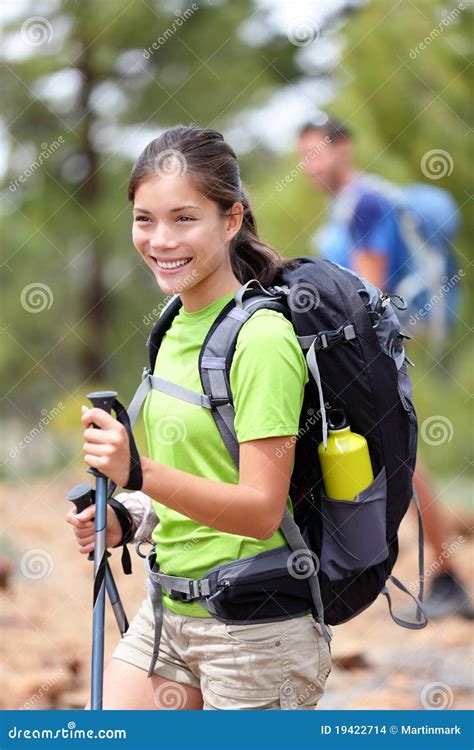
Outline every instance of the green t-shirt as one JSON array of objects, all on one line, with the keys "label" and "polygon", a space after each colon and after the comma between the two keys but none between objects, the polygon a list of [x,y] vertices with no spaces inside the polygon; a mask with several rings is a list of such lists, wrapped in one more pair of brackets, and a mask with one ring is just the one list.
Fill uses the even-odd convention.
[{"label": "green t-shirt", "polygon": [[[291,324],[282,314],[271,310],[263,309],[254,313],[240,329],[230,373],[230,383],[234,401],[236,432],[239,442],[274,436],[297,435],[299,420],[308,373],[306,362]],[[225,447],[210,410],[153,390],[145,401],[144,414],[149,456],[153,460],[191,474],[222,482],[239,484],[238,471]],[[267,541],[233,534],[207,527],[160,503],[153,501],[159,523],[153,533],[158,563],[165,574],[199,578],[212,566],[265,551],[285,544],[284,536],[279,530]],[[163,339],[157,357],[154,375],[203,394],[198,368],[198,359],[202,344],[215,318],[234,295],[231,291],[198,311],[188,312],[182,307]],[[209,617],[208,611],[195,602],[185,603],[171,599],[163,589],[163,605],[178,614]],[[288,496],[287,507],[292,514],[291,500]]]}]

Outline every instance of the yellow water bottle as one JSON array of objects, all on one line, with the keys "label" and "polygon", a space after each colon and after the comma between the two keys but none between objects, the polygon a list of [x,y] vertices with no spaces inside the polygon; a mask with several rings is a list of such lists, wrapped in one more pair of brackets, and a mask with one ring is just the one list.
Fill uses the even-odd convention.
[{"label": "yellow water bottle", "polygon": [[374,478],[367,442],[363,436],[352,432],[348,423],[345,413],[342,409],[332,409],[328,416],[328,424],[329,432],[326,450],[322,442],[318,447],[318,454],[321,466],[325,491],[328,498],[336,500],[354,500],[359,493],[370,485]]}]

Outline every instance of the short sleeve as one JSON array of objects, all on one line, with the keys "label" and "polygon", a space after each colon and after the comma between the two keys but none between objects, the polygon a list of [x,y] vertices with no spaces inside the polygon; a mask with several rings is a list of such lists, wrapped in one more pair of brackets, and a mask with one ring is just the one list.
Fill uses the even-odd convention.
[{"label": "short sleeve", "polygon": [[397,220],[392,206],[384,197],[371,193],[367,193],[360,198],[357,204],[349,227],[354,249],[369,250],[382,255],[389,255],[393,246],[393,242],[397,229]]},{"label": "short sleeve", "polygon": [[238,337],[230,373],[230,383],[234,401],[236,434],[239,442],[263,438],[297,434],[303,401],[305,385],[308,381],[308,371],[305,358],[292,325],[282,314],[272,310],[263,309],[256,312],[242,327]]}]

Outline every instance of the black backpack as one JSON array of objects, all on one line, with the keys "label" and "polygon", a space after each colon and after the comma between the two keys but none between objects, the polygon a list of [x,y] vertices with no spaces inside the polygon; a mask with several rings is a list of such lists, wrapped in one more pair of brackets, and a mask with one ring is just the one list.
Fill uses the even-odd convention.
[{"label": "black backpack", "polygon": [[[300,554],[304,545],[307,559],[293,559],[290,580],[276,574],[278,555],[274,549],[245,559],[233,567],[208,571],[206,606],[217,618],[246,622],[255,608],[256,599],[245,585],[238,588],[237,574],[256,572],[270,568],[275,595],[281,594],[287,614],[299,612],[310,585],[314,616],[322,622],[317,602],[324,607],[324,624],[335,625],[349,620],[368,607],[382,592],[387,598],[392,619],[404,627],[421,628],[428,624],[423,604],[423,530],[420,510],[412,482],[416,458],[417,422],[412,397],[403,340],[410,337],[402,331],[394,307],[404,301],[386,295],[363,278],[331,261],[301,256],[286,266],[275,284],[265,289],[255,279],[242,286],[214,321],[204,341],[199,358],[199,370],[204,396],[152,376],[160,344],[183,302],[177,294],[168,302],[147,341],[150,365],[129,410],[133,423],[143,400],[152,387],[210,408],[226,447],[238,468],[239,448],[233,428],[233,409],[229,375],[239,329],[258,308],[273,308],[291,321],[306,358],[310,375],[304,395],[290,489],[296,527],[287,511],[281,527],[291,549]],[[372,484],[351,502],[333,500],[325,495],[317,449],[327,435],[327,411],[340,409],[344,411],[352,430],[366,437],[375,478]],[[417,597],[391,574],[398,555],[398,529],[412,498],[418,510],[419,532],[419,589]],[[387,578],[416,601],[417,622],[408,622],[393,615]],[[278,611],[272,608],[273,596],[261,601],[260,614],[262,620],[279,619]],[[234,600],[227,598],[226,585],[234,588]],[[309,556],[309,576],[300,573]]]}]

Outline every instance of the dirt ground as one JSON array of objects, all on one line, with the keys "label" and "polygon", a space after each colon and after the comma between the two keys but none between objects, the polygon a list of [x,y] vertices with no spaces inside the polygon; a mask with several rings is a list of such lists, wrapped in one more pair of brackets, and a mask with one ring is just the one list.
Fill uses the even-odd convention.
[{"label": "dirt ground", "polygon": [[[65,495],[74,484],[86,481],[83,474],[69,472],[51,482],[44,480],[19,486],[2,486],[0,502],[3,535],[0,539],[0,617],[1,629],[0,652],[0,709],[82,708],[88,696],[90,664],[92,580],[92,564],[77,552],[71,529],[63,520],[68,509]],[[456,615],[434,623],[419,632],[400,628],[390,618],[385,598],[381,596],[372,606],[353,621],[333,628],[333,666],[324,697],[319,704],[320,709],[417,709],[426,708],[467,709],[473,706],[472,683],[473,623]],[[134,576],[123,576],[119,551],[114,552],[110,563],[130,620],[146,593],[143,563],[131,547]],[[465,581],[472,579],[473,542],[466,513],[457,508],[448,512],[450,533],[448,543],[458,540],[452,558]],[[409,514],[401,526],[400,555],[393,573],[409,586],[417,576],[417,529],[414,515]],[[117,642],[118,630],[109,606],[106,615],[106,660]],[[409,600],[393,592],[397,613],[404,609]],[[432,558],[428,549],[426,564],[428,570]]]}]

